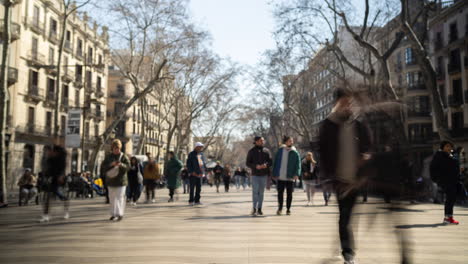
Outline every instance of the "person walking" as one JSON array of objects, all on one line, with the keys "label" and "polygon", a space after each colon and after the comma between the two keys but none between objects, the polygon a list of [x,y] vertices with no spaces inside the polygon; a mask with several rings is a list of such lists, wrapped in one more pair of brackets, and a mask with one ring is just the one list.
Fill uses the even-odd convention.
[{"label": "person walking", "polygon": [[319,169],[316,161],[315,160],[312,152],[308,152],[305,158],[302,162],[301,169],[303,182],[307,196],[308,201],[307,206],[311,206],[316,189],[316,186],[320,185],[319,184],[318,173]]},{"label": "person walking", "polygon": [[176,157],[174,152],[170,151],[168,154],[168,161],[165,167],[165,172],[164,174],[167,180],[167,186],[169,190],[169,194],[170,198],[167,202],[173,202],[174,200],[174,195],[175,191],[179,186],[180,188],[180,176],[183,165],[181,161]]},{"label": "person walking", "polygon": [[47,222],[50,220],[49,213],[50,204],[50,200],[54,195],[64,202],[64,219],[69,219],[69,199],[63,194],[62,190],[65,183],[65,173],[67,153],[65,149],[61,146],[55,143],[51,148],[47,148],[47,157],[45,163],[45,168],[43,168],[47,183],[46,197],[44,203],[43,214],[39,222]]},{"label": "person walking", "polygon": [[353,208],[355,204],[357,196],[363,182],[358,180],[358,171],[362,165],[366,163],[370,158],[369,150],[371,143],[369,130],[365,124],[357,119],[357,114],[352,106],[353,102],[353,96],[351,92],[340,88],[335,91],[335,98],[336,102],[331,114],[322,122],[320,129],[319,141],[320,161],[321,174],[325,179],[330,180],[335,191],[338,200],[339,216],[339,234],[342,252],[346,264],[351,264],[355,263],[354,258],[355,254],[354,247],[354,241],[350,222]]},{"label": "person walking", "polygon": [[243,190],[245,190],[247,185],[248,185],[248,172],[246,168],[242,168],[241,172],[240,173],[240,180],[242,184]]},{"label": "person walking", "polygon": [[287,193],[286,206],[287,209],[286,214],[289,215],[291,214],[290,208],[291,210],[293,196],[294,186],[294,181],[298,179],[301,174],[301,161],[300,156],[296,149],[293,145],[294,141],[292,137],[288,136],[283,136],[283,144],[277,152],[273,164],[273,176],[277,181],[277,186],[278,206],[277,215],[281,215],[283,207],[284,199],[284,194],[285,188]]},{"label": "person walking", "polygon": [[146,153],[147,159],[148,159],[146,163],[145,164],[143,171],[143,183],[145,187],[146,198],[145,203],[150,203],[150,200],[153,204],[154,203],[156,202],[155,197],[155,191],[157,184],[157,183],[161,178],[161,174],[159,165],[152,156],[151,153]]},{"label": "person walking", "polygon": [[229,165],[226,165],[223,171],[223,179],[225,190],[225,192],[229,192],[230,183],[231,179],[231,173],[232,175],[231,168]]},{"label": "person walking", "polygon": [[[19,204],[19,206],[26,205],[28,205],[28,203],[31,199],[35,198],[38,192],[37,189],[37,178],[33,173],[32,175],[31,169],[26,169],[24,173],[18,182],[18,186],[20,191]],[[24,204],[23,202],[24,199]]]},{"label": "person walking", "polygon": [[205,175],[206,171],[206,163],[203,151],[204,145],[200,142],[196,142],[194,150],[188,155],[187,162],[187,167],[190,179],[190,184],[189,205],[201,205],[200,198],[201,200],[201,186],[202,180]]},{"label": "person walking", "polygon": [[[242,183],[242,175],[241,168],[239,167],[237,167],[235,172],[234,174],[234,178],[236,186],[236,189],[239,190]],[[245,190],[245,187],[244,188]]]},{"label": "person walking", "polygon": [[431,178],[438,186],[442,188],[446,196],[444,212],[445,216],[443,220],[443,224],[452,224],[457,225],[460,223],[453,218],[453,210],[457,196],[457,186],[460,180],[460,171],[459,164],[452,154],[453,148],[453,144],[448,141],[442,141],[440,144],[440,149],[435,153],[430,165],[430,172]]},{"label": "person walking", "polygon": [[224,170],[225,169],[221,166],[219,161],[218,161],[213,169],[214,175],[214,181],[216,188],[218,194],[219,192],[219,186],[221,182],[222,174]]},{"label": "person walking", "polygon": [[140,197],[141,193],[143,178],[143,167],[136,157],[134,155],[130,160],[130,168],[128,172],[128,183],[127,200],[132,203],[130,204],[134,206],[135,206]]},{"label": "person walking", "polygon": [[106,182],[108,186],[109,193],[110,209],[111,221],[115,220],[119,221],[123,219],[125,207],[125,192],[128,182],[128,176],[127,174],[131,166],[128,157],[121,151],[122,145],[121,141],[118,139],[114,139],[111,144],[111,153],[107,154],[101,165],[103,171],[106,178]]},{"label": "person walking", "polygon": [[248,152],[246,160],[246,165],[251,169],[252,173],[251,179],[252,191],[252,196],[253,208],[251,214],[253,216],[259,215],[263,215],[262,208],[263,203],[264,193],[266,186],[267,180],[270,174],[270,169],[272,165],[272,160],[270,150],[264,147],[265,141],[263,137],[258,136],[254,138],[254,142],[255,146]]},{"label": "person walking", "polygon": [[184,166],[183,170],[181,172],[181,178],[183,185],[183,193],[185,194],[189,192],[189,185],[190,187],[189,180],[189,176],[188,171],[186,166]]}]

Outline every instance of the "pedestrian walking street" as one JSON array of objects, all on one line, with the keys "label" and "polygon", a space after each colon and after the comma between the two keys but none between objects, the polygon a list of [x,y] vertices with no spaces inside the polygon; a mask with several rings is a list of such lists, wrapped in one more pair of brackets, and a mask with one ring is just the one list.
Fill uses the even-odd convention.
[{"label": "pedestrian walking street", "polygon": [[[216,193],[215,187],[203,186],[202,197],[202,206],[192,207],[188,205],[188,195],[179,193],[177,202],[168,203],[168,190],[157,190],[157,202],[153,204],[140,203],[136,206],[127,206],[124,219],[118,223],[109,221],[108,206],[101,197],[83,200],[71,200],[70,219],[63,220],[63,206],[57,201],[53,204],[50,223],[38,223],[41,207],[34,205],[0,209],[0,264],[77,263],[109,264],[114,263],[205,263],[209,264],[274,263],[344,263],[339,257],[337,226],[337,206],[335,201],[325,208],[321,193],[316,193],[313,206],[308,207],[304,192],[296,188],[291,215],[276,216],[276,190],[265,192],[264,217],[249,217],[251,206],[251,190]],[[429,204],[405,205],[390,211],[384,203],[372,198],[365,204],[359,202],[353,215],[358,263],[371,264],[399,263],[399,244],[395,230],[409,235],[414,263],[429,264],[468,264],[468,207],[455,207],[455,217],[461,224],[457,226],[442,226],[443,205]]]}]

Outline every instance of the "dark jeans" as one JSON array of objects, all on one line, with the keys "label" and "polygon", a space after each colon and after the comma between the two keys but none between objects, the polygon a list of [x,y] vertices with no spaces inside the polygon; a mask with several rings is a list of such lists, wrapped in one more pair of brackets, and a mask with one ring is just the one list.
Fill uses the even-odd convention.
[{"label": "dark jeans", "polygon": [[223,178],[223,180],[225,188],[225,192],[229,192],[230,182],[230,178]]},{"label": "dark jeans", "polygon": [[445,200],[445,216],[451,217],[452,215],[453,217],[453,209],[456,201],[457,195],[457,186],[456,184],[452,184],[452,185],[445,186],[443,189],[446,197]]},{"label": "dark jeans", "polygon": [[135,183],[130,183],[128,187],[128,195],[127,199],[131,199],[134,201],[132,202],[137,202],[139,200],[141,193],[141,185],[137,182]]},{"label": "dark jeans", "polygon": [[277,181],[278,201],[278,209],[281,210],[283,209],[284,197],[284,192],[285,188],[287,192],[287,202],[286,204],[287,210],[290,210],[292,203],[294,186],[294,182],[290,181],[285,181],[279,180]]},{"label": "dark jeans", "polygon": [[144,182],[145,187],[146,199],[148,201],[149,201],[151,197],[151,199],[155,199],[155,194],[156,182],[155,180],[151,180],[145,179]]},{"label": "dark jeans", "polygon": [[52,187],[51,191],[48,191],[46,194],[44,206],[44,213],[46,216],[49,212],[50,204],[50,199],[54,196],[58,197],[60,200],[64,201],[64,207],[66,212],[68,212],[69,206],[69,199],[60,191],[58,187]]},{"label": "dark jeans", "polygon": [[200,202],[201,184],[202,178],[194,176],[190,176],[190,186],[189,203],[194,203],[192,202],[198,203]]},{"label": "dark jeans", "polygon": [[340,240],[342,251],[343,257],[344,255],[345,260],[349,260],[350,256],[354,256],[354,239],[353,234],[350,223],[351,219],[352,211],[355,204],[358,193],[356,192],[351,192],[344,196],[338,192],[337,194],[339,210],[339,232]]},{"label": "dark jeans", "polygon": [[175,188],[169,188],[169,195],[172,200],[173,197],[175,192]]}]

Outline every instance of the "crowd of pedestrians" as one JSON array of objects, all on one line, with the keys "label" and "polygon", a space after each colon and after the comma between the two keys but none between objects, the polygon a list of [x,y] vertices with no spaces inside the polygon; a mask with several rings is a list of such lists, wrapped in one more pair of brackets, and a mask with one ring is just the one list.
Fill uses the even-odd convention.
[{"label": "crowd of pedestrians", "polygon": [[[301,154],[294,146],[294,139],[289,136],[284,136],[281,144],[273,154],[265,145],[265,138],[258,136],[254,137],[253,146],[247,153],[245,162],[246,168],[222,164],[219,160],[214,167],[208,166],[204,152],[204,143],[197,142],[185,161],[180,161],[174,152],[169,152],[162,172],[159,163],[150,153],[146,153],[146,160],[140,160],[136,157],[130,157],[122,152],[122,143],[117,139],[113,140],[110,146],[110,151],[100,165],[100,179],[93,180],[90,173],[85,172],[79,177],[88,193],[94,191],[101,195],[106,195],[106,202],[110,204],[110,221],[120,221],[124,218],[126,202],[136,206],[145,190],[145,203],[156,203],[156,188],[163,179],[169,191],[168,203],[177,200],[177,189],[182,186],[184,194],[188,194],[188,202],[190,206],[201,206],[203,181],[214,184],[217,193],[222,182],[224,186],[224,192],[228,193],[233,182],[238,191],[251,185],[252,197],[252,205],[251,216],[264,216],[263,205],[265,191],[273,182],[276,187],[277,199],[276,215],[282,215],[284,207],[284,194],[286,190],[286,215],[291,215],[293,196],[298,181],[302,182],[308,207],[314,203],[314,196],[318,190],[322,190],[325,207],[329,204],[332,191],[335,194],[339,212],[338,229],[342,256],[346,264],[355,263],[355,249],[351,219],[358,196],[363,195],[363,202],[367,201],[367,195],[381,196],[386,203],[409,197],[408,193],[419,191],[418,186],[428,177],[435,185],[435,189],[441,190],[445,201],[443,224],[460,224],[454,217],[454,206],[458,198],[466,199],[465,157],[463,148],[454,149],[454,144],[448,141],[442,141],[437,152],[424,160],[424,168],[419,178],[414,181],[410,173],[412,165],[407,155],[403,154],[394,146],[386,145],[381,152],[375,150],[369,128],[356,109],[356,97],[349,91],[340,88],[335,95],[335,105],[331,113],[321,124],[318,151]],[[47,148],[40,177],[36,177],[30,169],[26,169],[18,182],[20,201],[20,205],[26,205],[38,195],[40,189],[44,194],[43,212],[40,222],[49,222],[50,200],[55,197],[64,202],[64,218],[69,219],[69,197],[64,193],[66,160],[67,154],[62,146],[55,144],[51,147]],[[409,263],[408,250],[402,243],[402,263]],[[402,191],[401,185],[406,185],[407,189]]]}]

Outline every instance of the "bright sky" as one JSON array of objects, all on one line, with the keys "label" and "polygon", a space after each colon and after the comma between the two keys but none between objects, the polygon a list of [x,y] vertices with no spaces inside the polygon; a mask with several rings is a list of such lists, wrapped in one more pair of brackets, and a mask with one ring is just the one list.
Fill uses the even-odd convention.
[{"label": "bright sky", "polygon": [[270,0],[190,0],[190,5],[195,22],[210,32],[213,38],[213,48],[216,53],[223,57],[229,57],[235,62],[246,64],[253,66],[259,59],[262,52],[269,48],[274,48],[274,43],[272,33],[274,24],[271,9],[267,2]]}]

